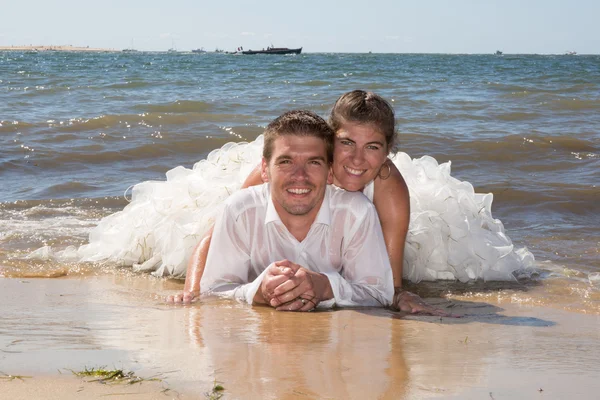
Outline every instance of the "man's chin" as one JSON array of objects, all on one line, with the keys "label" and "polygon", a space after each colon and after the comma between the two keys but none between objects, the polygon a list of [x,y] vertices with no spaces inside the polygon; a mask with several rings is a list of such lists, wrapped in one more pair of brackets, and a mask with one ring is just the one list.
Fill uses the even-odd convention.
[{"label": "man's chin", "polygon": [[288,206],[284,207],[285,211],[291,215],[300,216],[308,214],[312,209],[313,207],[309,205],[295,205],[291,206]]}]

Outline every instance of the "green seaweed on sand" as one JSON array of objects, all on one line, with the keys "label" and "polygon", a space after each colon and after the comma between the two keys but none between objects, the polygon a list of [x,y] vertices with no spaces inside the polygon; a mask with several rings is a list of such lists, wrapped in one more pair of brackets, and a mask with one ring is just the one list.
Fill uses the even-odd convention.
[{"label": "green seaweed on sand", "polygon": [[108,370],[103,367],[87,369],[87,367],[82,371],[77,371],[69,370],[75,375],[82,378],[97,378],[85,381],[88,382],[92,382],[122,384],[131,384],[140,383],[146,381],[163,381],[157,377],[143,378],[135,375],[134,371],[125,372],[121,369]]},{"label": "green seaweed on sand", "polygon": [[217,382],[215,378],[212,389],[210,392],[205,393],[206,398],[210,400],[217,400],[221,399],[224,395],[225,388],[218,382]]},{"label": "green seaweed on sand", "polygon": [[3,379],[9,381],[17,380],[24,381],[24,378],[32,378],[31,376],[17,375],[13,375],[7,374],[1,371],[0,372],[0,379]]}]

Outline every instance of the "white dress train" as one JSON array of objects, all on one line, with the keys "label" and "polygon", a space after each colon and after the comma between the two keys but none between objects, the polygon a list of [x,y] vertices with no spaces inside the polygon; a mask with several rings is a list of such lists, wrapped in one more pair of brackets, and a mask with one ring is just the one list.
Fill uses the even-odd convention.
[{"label": "white dress train", "polygon": [[[263,135],[250,143],[229,143],[211,152],[206,159],[198,162],[190,169],[179,166],[167,172],[165,181],[147,181],[134,186],[131,201],[123,210],[102,219],[89,235],[89,244],[55,253],[54,257],[84,261],[107,261],[130,266],[137,270],[151,271],[156,276],[185,277],[188,260],[193,249],[220,211],[224,200],[233,192],[239,189],[246,178],[262,157]],[[413,281],[445,279],[465,281],[476,279],[495,280],[513,280],[513,271],[531,268],[534,263],[533,255],[525,248],[516,250],[508,237],[500,220],[492,218],[491,209],[493,194],[475,194],[472,184],[450,177],[450,162],[439,165],[434,158],[426,156],[419,159],[412,159],[405,153],[399,152],[391,158],[404,177],[410,192],[411,214],[404,259],[404,278]],[[372,200],[373,186],[372,182],[363,192]]]}]

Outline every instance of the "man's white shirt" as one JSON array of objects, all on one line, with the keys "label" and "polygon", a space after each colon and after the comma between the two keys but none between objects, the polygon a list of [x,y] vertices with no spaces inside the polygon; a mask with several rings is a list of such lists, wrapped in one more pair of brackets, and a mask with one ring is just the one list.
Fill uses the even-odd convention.
[{"label": "man's white shirt", "polygon": [[318,307],[347,306],[389,306],[394,294],[392,273],[378,216],[374,206],[362,193],[350,192],[328,185],[322,205],[305,239],[301,243],[287,230],[276,211],[271,198],[269,183],[242,190],[229,197],[225,204],[224,212],[216,220],[201,286],[201,293],[209,292],[245,301],[251,304],[267,269],[272,263],[286,259],[306,268],[327,275],[335,298],[320,303]]}]

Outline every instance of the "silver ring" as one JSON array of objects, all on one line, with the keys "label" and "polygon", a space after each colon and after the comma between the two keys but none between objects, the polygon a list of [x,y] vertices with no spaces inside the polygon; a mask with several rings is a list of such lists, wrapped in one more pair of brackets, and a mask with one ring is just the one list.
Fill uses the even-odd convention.
[{"label": "silver ring", "polygon": [[306,304],[306,300],[303,298],[301,298],[301,302],[304,306]]}]

